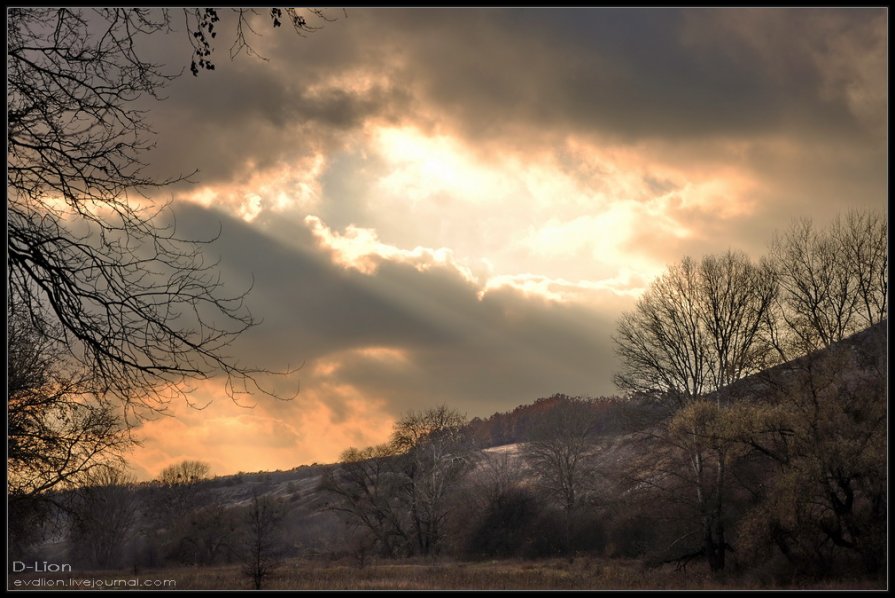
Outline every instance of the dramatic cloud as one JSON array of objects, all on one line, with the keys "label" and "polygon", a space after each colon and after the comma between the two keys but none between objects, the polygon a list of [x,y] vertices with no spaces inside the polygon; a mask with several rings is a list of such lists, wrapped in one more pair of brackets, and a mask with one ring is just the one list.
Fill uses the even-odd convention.
[{"label": "dramatic cloud", "polygon": [[[234,344],[234,353],[276,370],[302,364],[297,376],[303,390],[293,401],[277,401],[263,396],[233,404],[224,394],[221,382],[204,384],[193,391],[194,404],[213,403],[200,412],[183,405],[172,405],[172,415],[143,425],[144,446],[134,459],[151,476],[170,462],[185,458],[212,460],[218,472],[292,466],[303,461],[333,459],[347,446],[386,441],[393,421],[404,411],[446,403],[474,416],[485,416],[555,392],[594,395],[614,393],[611,381],[615,359],[605,340],[625,300],[605,288],[542,280],[545,290],[532,293],[514,280],[480,283],[440,251],[422,248],[404,252],[371,241],[359,262],[346,259],[333,235],[319,220],[295,227],[292,245],[284,245],[223,213],[185,204],[177,212],[178,233],[203,238],[220,223],[223,232],[213,251],[233,287],[254,278],[251,306],[265,321]],[[295,378],[267,380],[286,395]]]},{"label": "dramatic cloud", "polygon": [[[301,364],[302,395],[290,403],[257,400],[251,412],[216,401],[209,412],[186,412],[145,425],[149,440],[140,461],[148,475],[178,456],[215,460],[216,471],[279,466],[335,458],[346,445],[381,441],[402,410],[446,403],[480,416],[555,392],[605,394],[612,392],[614,320],[670,261],[733,248],[762,256],[772,233],[795,217],[810,216],[822,224],[848,207],[884,209],[887,195],[887,11],[883,9],[605,9],[352,9],[307,38],[272,28],[259,13],[253,45],[266,61],[244,55],[232,62],[226,56],[233,19],[224,10],[216,70],[174,80],[166,101],[150,105],[159,145],[149,157],[151,171],[167,175],[199,169],[194,183],[172,187],[181,231],[204,237],[224,226],[217,250],[233,289],[254,281],[251,309],[265,321],[233,350],[271,369]],[[177,37],[149,51],[174,68],[188,62],[189,47]],[[234,441],[212,449],[205,435],[212,426]],[[266,439],[242,450],[227,449],[255,436]],[[220,392],[203,387],[196,394],[213,398]]]}]

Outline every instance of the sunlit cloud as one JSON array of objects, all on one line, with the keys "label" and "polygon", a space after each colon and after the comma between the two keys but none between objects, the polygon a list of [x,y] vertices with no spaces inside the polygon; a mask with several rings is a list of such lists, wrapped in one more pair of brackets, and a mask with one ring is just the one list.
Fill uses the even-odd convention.
[{"label": "sunlit cloud", "polygon": [[314,362],[311,369],[314,375],[324,378],[337,376],[348,360],[360,359],[387,368],[402,368],[410,365],[410,357],[407,350],[397,347],[373,346],[365,346],[356,349],[352,349],[328,356]]},{"label": "sunlit cloud", "polygon": [[498,169],[483,165],[457,139],[447,135],[428,136],[412,128],[381,127],[374,133],[372,149],[380,153],[388,162],[389,168],[378,182],[381,193],[390,194],[408,201],[419,202],[447,194],[464,202],[485,202],[502,197],[509,178]]},{"label": "sunlit cloud", "polygon": [[500,275],[489,278],[478,295],[481,300],[489,291],[505,288],[515,289],[530,297],[536,297],[560,303],[574,300],[584,303],[599,302],[599,297],[608,292],[621,297],[637,298],[643,291],[650,280],[634,275],[630,270],[625,270],[619,277],[596,281],[571,281],[560,278],[556,279],[534,274]]},{"label": "sunlit cloud", "polygon": [[[552,147],[530,148],[505,148],[487,157],[458,139],[442,133],[434,136],[408,127],[380,130],[371,151],[381,152],[387,174],[367,199],[394,219],[414,219],[410,231],[442,231],[441,241],[456,249],[462,246],[462,255],[487,259],[499,277],[529,272],[532,258],[550,270],[533,274],[554,277],[580,276],[583,272],[567,270],[567,264],[583,264],[582,259],[590,259],[602,279],[622,276],[622,268],[635,271],[641,277],[653,277],[665,263],[649,251],[638,253],[631,243],[638,229],[648,224],[658,242],[664,236],[672,240],[692,237],[704,220],[724,221],[749,216],[757,206],[752,194],[757,186],[751,173],[735,167],[714,168],[663,161],[658,148],[635,149],[601,144],[583,137],[567,136]],[[477,237],[478,247],[469,245],[468,234],[485,225],[490,235]]]},{"label": "sunlit cloud", "polygon": [[[414,264],[416,268],[452,267],[473,283],[492,276],[513,276],[531,271],[531,261],[544,270],[532,274],[555,278],[582,277],[580,258],[590,258],[600,279],[620,277],[624,267],[642,277],[654,276],[664,262],[649,252],[632,252],[631,237],[647,220],[656,238],[678,239],[693,236],[694,211],[704,219],[729,219],[748,216],[756,204],[748,195],[754,184],[747,173],[737,169],[684,168],[657,160],[654,154],[609,145],[605,147],[574,135],[565,137],[558,146],[535,149],[510,148],[486,157],[450,132],[433,133],[409,126],[398,127],[372,124],[353,136],[349,146],[362,156],[377,156],[375,172],[331,172],[330,161],[319,152],[295,163],[262,170],[247,162],[245,183],[201,187],[182,195],[185,199],[227,211],[250,223],[263,214],[285,214],[308,226],[340,263],[371,275],[382,260]],[[367,207],[365,221],[347,224],[341,233],[331,230],[317,213],[327,200],[324,177],[353,177],[368,181],[363,197],[353,198]],[[486,260],[492,270],[482,268]]]},{"label": "sunlit cloud", "polygon": [[344,235],[333,231],[315,216],[307,216],[305,221],[323,248],[330,251],[334,262],[342,267],[353,269],[368,275],[373,275],[384,261],[411,265],[422,272],[434,267],[442,267],[459,274],[463,279],[479,288],[477,295],[480,301],[490,291],[503,288],[515,289],[526,296],[536,296],[542,299],[559,302],[571,301],[588,302],[594,292],[611,292],[618,296],[637,297],[642,291],[648,278],[635,274],[630,267],[622,268],[618,276],[601,280],[573,282],[562,278],[552,278],[542,275],[526,273],[516,274],[493,274],[493,267],[488,264],[479,276],[474,275],[471,269],[455,260],[451,251],[445,248],[434,249],[421,247],[408,250],[382,243],[373,230],[349,226]]},{"label": "sunlit cloud", "polygon": [[335,262],[347,268],[352,268],[365,274],[371,275],[375,273],[380,263],[384,260],[413,265],[419,272],[434,267],[442,267],[452,269],[471,282],[475,282],[476,278],[469,268],[457,262],[449,248],[437,248],[417,247],[407,250],[383,243],[379,240],[375,230],[348,225],[344,234],[332,231],[320,218],[310,215],[305,218],[305,222],[324,249],[331,251]]},{"label": "sunlit cloud", "polygon": [[251,223],[265,210],[276,214],[294,210],[303,211],[314,209],[321,201],[320,178],[325,169],[326,161],[324,154],[314,153],[287,165],[280,165],[274,168],[260,169],[250,161],[244,164],[245,178],[239,183],[207,185],[180,193],[179,198],[207,207],[213,207],[227,211]]}]

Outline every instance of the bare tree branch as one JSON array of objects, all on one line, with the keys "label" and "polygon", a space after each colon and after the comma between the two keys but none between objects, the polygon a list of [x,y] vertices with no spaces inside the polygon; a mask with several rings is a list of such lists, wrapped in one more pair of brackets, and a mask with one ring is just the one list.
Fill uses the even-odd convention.
[{"label": "bare tree branch", "polygon": [[[227,291],[215,263],[206,257],[206,246],[214,241],[181,238],[168,203],[160,205],[146,195],[174,182],[188,180],[192,173],[159,180],[146,174],[142,155],[154,146],[154,133],[138,103],[144,99],[159,100],[166,84],[177,76],[142,58],[137,49],[141,38],[169,33],[173,28],[167,10],[146,9],[11,8],[8,13],[8,202],[7,279],[9,296],[25,310],[39,333],[69,349],[69,359],[84,366],[94,392],[124,401],[129,423],[149,409],[162,412],[173,397],[188,397],[190,381],[222,376],[230,398],[254,391],[277,396],[259,383],[271,371],[242,364],[226,351],[235,338],[258,323],[244,303],[252,285],[240,291]],[[204,58],[203,68],[214,68],[209,59],[216,9],[184,9],[194,51]],[[290,8],[282,13],[299,33],[316,29]]]}]

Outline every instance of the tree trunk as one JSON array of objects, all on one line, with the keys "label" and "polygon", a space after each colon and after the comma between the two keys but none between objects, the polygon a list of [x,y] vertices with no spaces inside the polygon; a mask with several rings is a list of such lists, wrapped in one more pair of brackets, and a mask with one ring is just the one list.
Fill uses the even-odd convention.
[{"label": "tree trunk", "polygon": [[704,519],[704,552],[711,571],[716,572],[724,569],[727,544],[726,544],[723,523],[715,517],[707,516]]}]

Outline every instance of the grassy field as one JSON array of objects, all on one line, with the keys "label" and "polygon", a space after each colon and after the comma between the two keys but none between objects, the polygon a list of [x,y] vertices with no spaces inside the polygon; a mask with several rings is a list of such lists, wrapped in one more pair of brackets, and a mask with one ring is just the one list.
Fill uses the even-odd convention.
[{"label": "grassy field", "polygon": [[[718,578],[697,567],[691,567],[685,573],[669,567],[645,568],[640,561],[612,559],[579,558],[574,560],[458,562],[378,562],[361,568],[350,564],[292,561],[281,563],[264,583],[264,589],[327,590],[435,590],[442,589],[521,590],[550,589],[562,590],[665,589],[767,589],[772,588],[795,589],[885,589],[885,581],[839,580],[833,582],[781,584],[730,578]],[[250,589],[251,581],[242,575],[238,564],[203,568],[191,567],[120,573],[98,572],[65,576],[101,580],[105,585],[127,590],[127,584],[113,585],[114,580],[139,580],[135,583],[157,580],[174,580],[177,590],[200,589]],[[12,575],[11,579],[33,579],[40,576]],[[40,589],[76,589],[70,582],[67,588],[44,586]],[[21,584],[9,589],[39,589]]]}]

